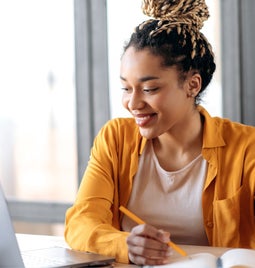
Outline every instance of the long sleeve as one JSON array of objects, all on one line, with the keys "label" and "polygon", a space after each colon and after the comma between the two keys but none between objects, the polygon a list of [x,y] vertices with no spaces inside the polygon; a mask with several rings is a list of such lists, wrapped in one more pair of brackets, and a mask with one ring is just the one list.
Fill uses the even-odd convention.
[{"label": "long sleeve", "polygon": [[[126,241],[128,233],[124,232],[120,230],[120,220],[119,206],[127,203],[131,190],[133,176],[137,168],[139,151],[141,138],[138,130],[134,131],[136,127],[133,119],[112,120],[103,127],[97,136],[92,147],[90,159],[82,180],[75,203],[66,213],[66,221],[65,238],[69,245],[74,249],[85,251],[90,251],[112,256],[114,256],[118,262],[128,263],[128,253]],[[132,138],[131,131],[135,134]]]}]

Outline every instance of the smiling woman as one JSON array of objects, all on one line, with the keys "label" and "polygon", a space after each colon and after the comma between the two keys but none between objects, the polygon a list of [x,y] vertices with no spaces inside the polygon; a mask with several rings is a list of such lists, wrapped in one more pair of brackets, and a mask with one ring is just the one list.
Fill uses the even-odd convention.
[{"label": "smiling woman", "polygon": [[[95,137],[89,160],[73,204],[66,212],[65,238],[69,245],[75,250],[91,251],[116,257],[117,262],[134,263],[138,265],[157,265],[167,263],[171,257],[171,248],[166,245],[172,241],[178,244],[205,245],[220,247],[255,247],[254,227],[255,159],[255,128],[216,116],[211,116],[203,104],[203,96],[211,82],[216,68],[214,49],[201,29],[211,13],[204,0],[187,1],[183,0],[143,0],[141,8],[148,18],[140,22],[131,33],[120,58],[119,78],[122,85],[122,103],[132,118],[118,117],[107,121]],[[120,206],[126,207],[147,223],[138,225],[118,211]]]}]

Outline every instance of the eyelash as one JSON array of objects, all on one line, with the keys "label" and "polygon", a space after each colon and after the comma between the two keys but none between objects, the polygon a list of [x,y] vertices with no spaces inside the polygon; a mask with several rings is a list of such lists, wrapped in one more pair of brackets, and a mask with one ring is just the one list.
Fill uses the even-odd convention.
[{"label": "eyelash", "polygon": [[143,89],[144,92],[153,92],[158,90],[160,88],[152,88],[148,89]]},{"label": "eyelash", "polygon": [[[158,90],[160,88],[156,87],[158,88],[143,89],[144,92],[147,93],[153,92]],[[131,89],[125,88],[121,88],[121,90],[125,91],[129,91]]]}]

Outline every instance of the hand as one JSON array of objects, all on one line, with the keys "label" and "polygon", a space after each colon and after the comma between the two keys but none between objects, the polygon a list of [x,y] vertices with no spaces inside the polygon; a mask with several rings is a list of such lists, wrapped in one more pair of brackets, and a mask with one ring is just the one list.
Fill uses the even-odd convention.
[{"label": "hand", "polygon": [[135,226],[131,231],[130,234],[127,238],[127,240],[129,259],[132,263],[139,265],[158,265],[165,264],[169,262],[169,256],[172,255],[172,250],[167,244],[170,240],[170,233],[162,230],[159,230],[152,226],[147,224],[143,224]]}]

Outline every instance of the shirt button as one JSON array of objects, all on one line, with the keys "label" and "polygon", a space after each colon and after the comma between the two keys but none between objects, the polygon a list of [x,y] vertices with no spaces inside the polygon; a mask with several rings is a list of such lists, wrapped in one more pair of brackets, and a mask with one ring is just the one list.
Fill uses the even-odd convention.
[{"label": "shirt button", "polygon": [[168,184],[173,184],[174,182],[174,176],[168,176]]}]

